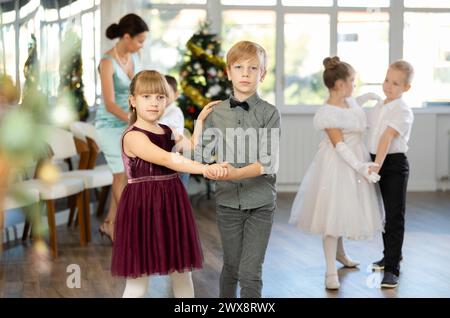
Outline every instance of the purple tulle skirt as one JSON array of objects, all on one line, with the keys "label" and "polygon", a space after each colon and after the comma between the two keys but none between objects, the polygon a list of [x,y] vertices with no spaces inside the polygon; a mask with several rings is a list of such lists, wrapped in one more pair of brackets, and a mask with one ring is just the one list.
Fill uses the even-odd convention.
[{"label": "purple tulle skirt", "polygon": [[128,184],[123,191],[118,208],[115,227],[115,238],[113,247],[111,273],[115,276],[134,278],[156,274],[165,275],[175,271],[182,272],[201,268],[203,259],[202,253],[191,205],[185,189],[180,180],[177,176],[169,180],[154,180]]}]

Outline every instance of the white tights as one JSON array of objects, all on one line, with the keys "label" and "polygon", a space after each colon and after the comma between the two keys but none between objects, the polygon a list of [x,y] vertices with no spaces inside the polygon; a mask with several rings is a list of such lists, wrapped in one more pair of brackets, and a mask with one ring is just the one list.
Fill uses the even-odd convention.
[{"label": "white tights", "polygon": [[337,269],[335,261],[337,255],[344,256],[346,255],[344,248],[343,243],[342,237],[324,236],[323,239],[323,246],[325,258],[326,260],[327,274],[337,274]]},{"label": "white tights", "polygon": [[[194,291],[192,279],[191,272],[184,272],[182,273],[174,272],[169,275],[171,279],[172,283],[172,287],[175,298],[194,298]],[[149,286],[149,276],[133,279],[126,279],[126,286],[123,294],[123,298],[139,298],[144,297]]]}]

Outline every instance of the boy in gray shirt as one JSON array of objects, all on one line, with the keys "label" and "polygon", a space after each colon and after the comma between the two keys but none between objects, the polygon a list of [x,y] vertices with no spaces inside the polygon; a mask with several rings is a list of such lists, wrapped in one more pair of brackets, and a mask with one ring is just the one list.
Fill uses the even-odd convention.
[{"label": "boy in gray shirt", "polygon": [[[248,41],[241,41],[234,45],[227,54],[227,66],[228,78],[232,81],[233,95],[228,99],[218,104],[204,121],[201,139],[195,149],[195,160],[209,163],[214,161],[229,163],[227,176],[218,180],[216,190],[217,220],[223,247],[223,265],[220,281],[220,297],[235,298],[237,294],[237,283],[241,284],[240,296],[244,298],[261,298],[262,282],[262,267],[272,226],[274,212],[276,208],[276,174],[278,167],[280,124],[280,114],[276,107],[261,99],[257,93],[258,85],[263,81],[266,74],[267,56],[265,50],[258,44]],[[217,179],[215,175],[207,175],[208,178]]]}]

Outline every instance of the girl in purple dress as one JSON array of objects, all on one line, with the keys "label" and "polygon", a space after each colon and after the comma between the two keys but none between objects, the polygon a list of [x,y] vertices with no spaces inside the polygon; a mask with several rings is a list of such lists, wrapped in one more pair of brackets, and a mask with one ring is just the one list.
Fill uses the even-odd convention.
[{"label": "girl in purple dress", "polygon": [[124,133],[122,139],[122,155],[128,182],[121,196],[116,219],[111,271],[113,275],[127,278],[123,297],[141,297],[146,294],[150,274],[171,275],[174,297],[194,297],[191,271],[202,267],[202,254],[195,222],[189,199],[177,171],[195,174],[211,173],[219,177],[227,174],[225,164],[208,166],[190,160],[173,151],[184,151],[193,146],[202,122],[211,110],[214,102],[207,105],[199,116],[192,140],[188,140],[166,126],[157,124],[162,115],[168,98],[169,88],[164,76],[156,71],[141,71],[131,81],[129,102],[130,110],[130,126]]}]

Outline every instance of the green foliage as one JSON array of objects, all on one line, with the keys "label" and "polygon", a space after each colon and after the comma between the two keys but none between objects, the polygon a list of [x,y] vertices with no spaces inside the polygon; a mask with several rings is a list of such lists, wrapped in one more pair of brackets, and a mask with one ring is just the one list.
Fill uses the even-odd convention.
[{"label": "green foliage", "polygon": [[60,75],[59,98],[69,93],[72,97],[74,101],[74,107],[78,114],[79,120],[84,121],[88,118],[88,106],[84,94],[84,86],[82,78],[83,74],[81,52],[81,39],[77,32],[73,29],[68,29],[65,33],[61,45],[61,59],[59,71]]}]

